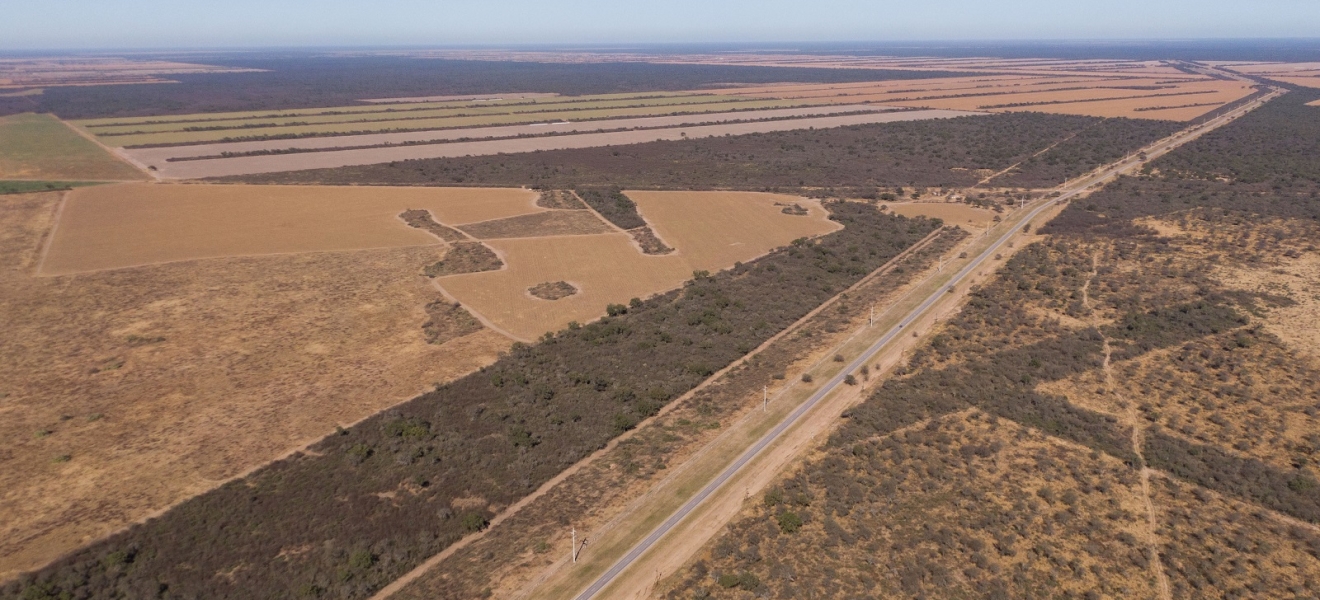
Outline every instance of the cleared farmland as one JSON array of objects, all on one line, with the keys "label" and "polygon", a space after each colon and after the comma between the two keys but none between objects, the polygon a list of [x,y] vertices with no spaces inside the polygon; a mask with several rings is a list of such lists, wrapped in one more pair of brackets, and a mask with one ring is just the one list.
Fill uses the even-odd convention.
[{"label": "cleared farmland", "polygon": [[977,114],[964,111],[933,110],[895,111],[764,121],[739,122],[720,124],[511,139],[464,141],[450,143],[387,147],[264,156],[248,156],[168,163],[158,166],[160,176],[181,179],[219,177],[374,164],[425,158],[446,158],[635,144],[660,140],[676,140],[790,130],[832,128],[853,125],[952,118]]},{"label": "cleared farmland", "polygon": [[38,567],[64,553],[219,484],[418,393],[493,361],[511,342],[489,330],[455,338],[443,322],[432,326],[440,335],[429,344],[422,326],[437,317],[424,308],[443,297],[417,272],[443,254],[443,248],[427,247],[204,260],[58,277],[34,277],[43,239],[53,226],[60,193],[0,196],[0,319],[7,327],[0,339],[0,413],[0,579]]},{"label": "cleared farmland", "polygon": [[766,99],[720,99],[707,96],[700,101],[680,102],[675,99],[653,105],[635,106],[632,101],[618,101],[619,107],[588,108],[562,105],[555,110],[512,111],[489,109],[454,109],[455,116],[393,118],[388,120],[353,120],[316,124],[264,125],[260,122],[254,125],[240,124],[214,129],[208,123],[192,131],[182,130],[138,133],[143,127],[178,128],[174,125],[134,126],[126,133],[109,134],[94,130],[107,143],[125,147],[168,144],[185,144],[284,137],[288,138],[399,131],[459,128],[577,120],[589,120],[767,109],[786,108],[814,104],[809,101]]},{"label": "cleared farmland", "polygon": [[513,188],[408,188],[125,184],[79,189],[69,194],[41,269],[43,275],[64,274],[195,259],[285,253],[339,251],[443,244],[441,240],[419,229],[408,227],[397,215],[408,209],[426,209],[444,224],[457,225],[545,211],[535,206],[536,192]]},{"label": "cleared farmland", "polygon": [[[801,237],[821,235],[838,229],[817,203],[798,197],[741,192],[629,192],[663,241],[679,251],[661,256],[643,254],[626,233],[562,237],[493,240],[486,242],[500,254],[508,266],[503,270],[443,277],[436,280],[444,291],[510,335],[529,340],[573,322],[588,322],[600,316],[608,304],[625,304],[632,298],[645,298],[679,286],[697,270],[714,271],[745,262]],[[525,291],[540,284],[564,280],[580,290],[577,294],[550,303],[530,297]],[[794,202],[809,208],[809,216],[794,216],[783,213],[778,203]]]},{"label": "cleared farmland", "polygon": [[876,105],[840,104],[797,108],[622,119],[611,119],[582,122],[568,122],[391,133],[224,143],[130,149],[123,151],[144,164],[157,165],[182,159],[211,158],[243,154],[286,153],[291,150],[317,151],[403,144],[432,143],[484,139],[507,138],[626,129],[648,129],[738,121],[795,118],[853,112],[883,112],[897,109]]},{"label": "cleared farmland", "polygon": [[959,226],[964,228],[983,229],[993,225],[993,220],[996,216],[996,212],[960,203],[954,203],[915,202],[911,203],[887,203],[887,208],[897,214],[907,217],[916,217],[937,218],[943,220],[946,224]]},{"label": "cleared farmland", "polygon": [[39,114],[19,114],[0,118],[0,179],[82,180],[89,181],[140,180],[144,178],[142,173],[111,155],[89,140],[84,138],[53,117]]}]

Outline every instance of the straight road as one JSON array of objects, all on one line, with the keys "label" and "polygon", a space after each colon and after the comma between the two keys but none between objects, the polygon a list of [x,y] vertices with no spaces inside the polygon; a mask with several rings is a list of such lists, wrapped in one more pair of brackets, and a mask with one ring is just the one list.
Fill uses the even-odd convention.
[{"label": "straight road", "polygon": [[1019,233],[1018,228],[1026,224],[1053,206],[1067,201],[1109,181],[1149,160],[1154,159],[1261,106],[1284,92],[1276,88],[1272,93],[1208,121],[1188,128],[1148,146],[1136,155],[1127,157],[1062,186],[1058,196],[1037,201],[1029,210],[1019,213],[1002,235],[909,313],[895,326],[755,443],[591,584],[576,596],[576,600],[590,600],[603,590],[690,514],[808,413],[823,399],[835,391],[848,375],[857,371],[897,337],[906,327],[919,319],[942,298],[949,288],[961,284]]}]

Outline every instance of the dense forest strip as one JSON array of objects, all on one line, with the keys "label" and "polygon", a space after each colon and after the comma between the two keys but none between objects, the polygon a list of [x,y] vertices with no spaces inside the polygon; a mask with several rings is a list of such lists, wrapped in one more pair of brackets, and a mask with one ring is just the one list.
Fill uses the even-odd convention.
[{"label": "dense forest strip", "polygon": [[[526,557],[526,548],[545,548],[558,541],[564,523],[575,523],[584,536],[589,529],[594,537],[620,516],[612,512],[649,491],[658,479],[671,477],[689,458],[707,452],[710,441],[728,431],[729,423],[757,403],[766,381],[783,380],[792,365],[816,358],[848,337],[866,322],[866,305],[885,301],[966,238],[966,233],[956,228],[944,228],[931,234],[849,288],[817,307],[812,312],[669,405],[661,414],[614,440],[598,454],[575,465],[563,480],[517,511],[501,513],[502,526],[494,526],[446,557],[438,560],[423,572],[414,571],[417,582],[401,589],[399,598],[474,598],[506,576],[482,565],[523,563],[521,567],[540,571],[539,561]],[[390,587],[402,586],[398,580]]]},{"label": "dense forest strip", "polygon": [[1070,132],[1079,132],[1070,142],[1022,167],[1007,185],[1053,185],[1118,158],[1181,127],[1173,122],[1084,117],[1035,113],[1014,113],[941,120],[903,122],[635,144],[625,146],[546,151],[496,156],[413,160],[372,165],[229,177],[220,180],[256,183],[297,183],[415,185],[531,185],[548,188],[605,187],[656,189],[741,189],[775,191],[891,187],[897,185],[930,187],[975,185],[979,168],[999,171],[1030,157]]},{"label": "dense forest strip", "polygon": [[[494,514],[671,401],[941,226],[938,221],[898,218],[861,203],[833,202],[827,208],[844,229],[815,240],[802,240],[759,259],[716,274],[701,272],[683,289],[618,307],[613,317],[547,335],[535,345],[520,344],[494,365],[331,436],[302,453],[181,504],[160,517],[95,544],[3,588],[4,597],[70,594],[88,598],[185,596],[362,598],[466,534],[482,529]],[[764,295],[770,286],[789,293]]]}]

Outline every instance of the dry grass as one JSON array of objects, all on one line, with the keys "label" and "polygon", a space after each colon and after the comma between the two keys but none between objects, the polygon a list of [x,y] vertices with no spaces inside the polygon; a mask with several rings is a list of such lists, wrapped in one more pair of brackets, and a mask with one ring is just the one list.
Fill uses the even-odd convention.
[{"label": "dry grass", "polygon": [[[685,598],[704,590],[713,598],[743,598],[742,588],[764,587],[776,597],[1017,597],[1075,595],[1098,591],[1101,597],[1154,597],[1156,587],[1140,543],[1144,515],[1135,492],[1139,484],[1136,473],[1114,458],[1099,456],[1007,421],[973,411],[951,415],[854,446],[853,452],[818,452],[807,472],[790,473],[762,497],[750,498],[726,534],[712,541],[693,564],[662,584],[657,597]],[[820,481],[839,477],[857,480],[847,498],[826,497]],[[801,528],[788,534],[780,528],[780,516],[790,512],[803,521]],[[738,583],[745,572],[754,576],[757,586]]]},{"label": "dry grass", "polygon": [[476,223],[463,226],[462,230],[472,237],[482,239],[520,238],[565,235],[586,235],[613,232],[611,228],[590,211],[580,210],[554,210],[550,211]]},{"label": "dry grass", "polygon": [[[601,316],[609,303],[626,303],[633,297],[643,298],[678,287],[698,270],[717,271],[751,259],[799,238],[825,234],[838,229],[817,202],[795,197],[770,194],[735,192],[628,192],[661,239],[678,251],[664,256],[645,256],[626,232],[545,238],[496,239],[485,242],[503,258],[507,269],[436,279],[445,291],[497,327],[521,339],[529,340],[573,322],[588,322]],[[528,296],[525,289],[555,278],[574,283],[581,293],[549,304]],[[810,209],[807,217],[784,215],[775,202],[797,202]]]},{"label": "dry grass", "polygon": [[[627,191],[627,195],[636,203],[639,213],[647,220],[658,237],[685,257],[692,270],[719,270],[784,245],[799,237],[821,235],[838,230],[840,226],[827,219],[827,213],[817,202],[794,196],[748,192]],[[777,204],[800,204],[809,210],[807,218],[784,214]]]},{"label": "dry grass", "polygon": [[889,209],[895,213],[907,217],[917,217],[938,218],[944,220],[945,224],[981,229],[993,225],[993,219],[998,215],[993,211],[980,208],[961,203],[933,203],[913,202],[911,203],[886,203]]},{"label": "dry grass", "polygon": [[140,180],[145,178],[140,171],[114,157],[92,142],[84,138],[50,115],[20,114],[0,118],[0,179],[91,180],[113,181],[120,180]]},{"label": "dry grass", "polygon": [[336,424],[349,424],[417,393],[434,382],[448,380],[494,360],[509,340],[488,330],[428,345],[422,326],[431,316],[424,308],[440,296],[417,272],[439,253],[432,247],[218,259],[58,277],[33,277],[43,238],[52,226],[58,194],[0,196],[0,320],[7,324],[0,350],[0,562],[0,577],[38,566],[75,547],[149,515],[329,433]]},{"label": "dry grass", "polygon": [[1316,556],[1320,549],[1320,536],[1314,526],[1296,524],[1249,504],[1229,499],[1168,478],[1158,478],[1153,481],[1154,501],[1161,507],[1159,527],[1166,541],[1160,551],[1174,598],[1291,598],[1314,597],[1320,576],[1320,562]]},{"label": "dry grass", "polygon": [[71,193],[63,209],[50,250],[41,268],[42,274],[66,274],[204,258],[432,245],[439,242],[434,236],[408,226],[397,216],[407,209],[429,210],[442,223],[453,225],[536,212],[534,192],[518,189],[412,188],[126,184],[81,189]]}]

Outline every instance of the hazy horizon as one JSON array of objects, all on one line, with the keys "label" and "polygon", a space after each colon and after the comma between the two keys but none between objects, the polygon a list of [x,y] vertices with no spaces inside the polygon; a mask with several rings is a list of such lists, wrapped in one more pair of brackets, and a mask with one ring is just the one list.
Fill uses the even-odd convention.
[{"label": "hazy horizon", "polygon": [[573,3],[512,0],[496,3],[462,1],[439,4],[408,0],[390,0],[368,6],[346,0],[265,2],[238,0],[220,5],[184,6],[159,0],[109,0],[89,5],[71,0],[54,0],[43,3],[22,3],[8,9],[12,22],[24,24],[0,41],[0,51],[287,48],[334,47],[589,45],[697,44],[720,43],[742,44],[1042,42],[1114,41],[1121,42],[1314,38],[1320,30],[1320,3],[1303,0],[1267,0],[1253,3],[1179,0],[1154,3],[1131,0],[1081,5],[1029,0],[1010,3],[940,0],[918,7],[904,3],[826,0],[809,4],[785,1],[711,3],[688,0],[654,5],[628,5],[597,0]]}]

